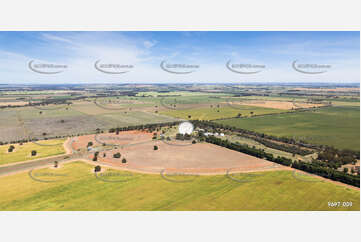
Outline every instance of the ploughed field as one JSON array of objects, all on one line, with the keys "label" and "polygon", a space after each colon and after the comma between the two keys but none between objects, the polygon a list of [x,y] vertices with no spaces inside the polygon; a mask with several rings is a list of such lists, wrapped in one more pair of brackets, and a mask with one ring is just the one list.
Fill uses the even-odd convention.
[{"label": "ploughed field", "polygon": [[[124,127],[133,125],[170,122],[175,121],[176,119],[154,113],[133,110],[131,111],[110,110],[97,107],[94,103],[88,102],[87,104],[79,107],[78,104],[70,105],[53,105],[30,107],[0,109],[0,142],[12,142],[21,140],[53,138],[91,133],[95,133],[96,129],[107,130],[116,127]],[[104,111],[104,113],[99,111],[99,109]]]}]

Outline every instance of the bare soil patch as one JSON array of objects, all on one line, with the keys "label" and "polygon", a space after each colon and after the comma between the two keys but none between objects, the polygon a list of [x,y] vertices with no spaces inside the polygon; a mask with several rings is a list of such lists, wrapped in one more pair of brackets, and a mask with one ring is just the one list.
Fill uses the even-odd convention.
[{"label": "bare soil patch", "polygon": [[29,102],[21,101],[17,101],[19,102],[0,102],[0,106],[21,106],[29,104]]},{"label": "bare soil patch", "polygon": [[[238,152],[211,144],[205,143],[199,143],[192,145],[170,145],[160,141],[148,142],[131,146],[126,146],[122,148],[105,151],[106,157],[103,157],[104,152],[100,152],[98,160],[109,164],[113,166],[118,166],[126,169],[152,172],[159,172],[163,170],[170,171],[198,173],[220,173],[225,174],[230,168],[232,172],[244,172],[280,169],[288,169],[274,163]],[[113,154],[118,153],[122,154],[120,158],[113,158]],[[127,163],[122,163],[123,158],[127,159]],[[154,150],[155,144],[159,150]]]}]

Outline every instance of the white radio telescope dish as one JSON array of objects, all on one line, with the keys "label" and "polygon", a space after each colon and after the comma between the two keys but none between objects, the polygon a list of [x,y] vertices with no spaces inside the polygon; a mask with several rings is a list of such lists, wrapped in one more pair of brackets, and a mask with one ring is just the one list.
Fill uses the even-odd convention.
[{"label": "white radio telescope dish", "polygon": [[193,132],[194,128],[193,124],[189,122],[183,122],[179,125],[178,132],[183,135],[186,134],[190,135]]}]

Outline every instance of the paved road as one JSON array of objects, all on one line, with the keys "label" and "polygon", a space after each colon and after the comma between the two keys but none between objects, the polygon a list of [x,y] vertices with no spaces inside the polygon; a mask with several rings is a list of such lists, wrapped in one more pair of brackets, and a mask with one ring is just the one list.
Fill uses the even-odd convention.
[{"label": "paved road", "polygon": [[0,167],[0,176],[5,175],[11,173],[22,171],[26,171],[32,169],[40,167],[53,165],[56,160],[59,164],[66,161],[77,158],[81,158],[81,154],[73,154],[71,155],[63,155],[55,157],[46,158],[22,163],[5,166]]}]

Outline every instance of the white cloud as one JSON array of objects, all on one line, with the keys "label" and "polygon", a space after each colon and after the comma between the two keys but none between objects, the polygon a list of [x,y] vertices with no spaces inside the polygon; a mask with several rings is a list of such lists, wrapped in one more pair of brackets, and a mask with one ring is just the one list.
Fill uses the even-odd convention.
[{"label": "white cloud", "polygon": [[50,34],[44,33],[42,35],[43,39],[50,41],[58,41],[71,44],[74,43],[69,39],[65,38]]},{"label": "white cloud", "polygon": [[144,47],[148,49],[154,46],[159,42],[155,41],[149,41],[147,40],[143,42]]}]

